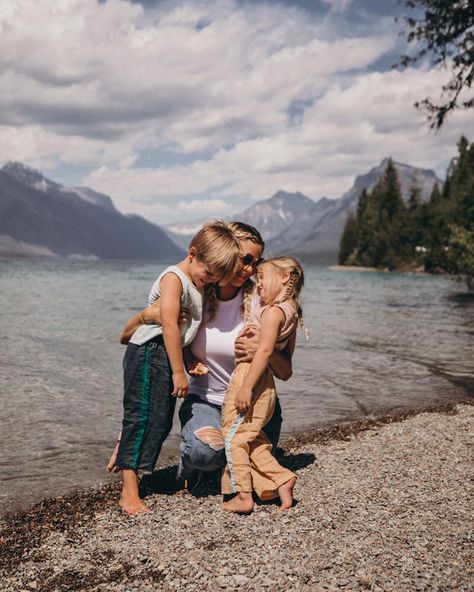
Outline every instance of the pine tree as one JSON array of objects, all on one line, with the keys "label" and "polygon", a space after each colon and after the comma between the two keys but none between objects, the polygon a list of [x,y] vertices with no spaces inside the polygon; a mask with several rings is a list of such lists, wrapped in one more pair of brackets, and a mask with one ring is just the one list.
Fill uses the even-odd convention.
[{"label": "pine tree", "polygon": [[351,210],[348,214],[341,238],[338,257],[338,261],[340,265],[351,264],[351,255],[355,255],[355,250],[357,249],[358,239],[358,221],[355,213]]},{"label": "pine tree", "polygon": [[419,186],[416,174],[412,176],[412,181],[409,190],[409,197],[407,203],[407,208],[409,213],[413,213],[421,204],[421,187]]},{"label": "pine tree", "polygon": [[427,250],[424,263],[426,271],[441,271],[460,274],[467,278],[470,289],[474,284],[474,145],[463,136],[458,143],[458,154],[451,162],[443,189],[434,184],[429,202],[422,203],[420,197],[421,191],[414,178],[411,189],[407,208],[402,198],[396,170],[391,158],[388,162],[384,174],[370,193],[366,189],[361,193],[356,212],[351,212],[347,220],[340,246],[339,259],[341,263],[393,269],[420,263],[420,256],[414,248],[419,245]]}]

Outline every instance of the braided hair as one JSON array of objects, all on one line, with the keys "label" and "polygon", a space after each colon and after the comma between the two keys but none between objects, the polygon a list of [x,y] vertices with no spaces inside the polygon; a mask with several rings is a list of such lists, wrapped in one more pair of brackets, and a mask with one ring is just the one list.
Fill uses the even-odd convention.
[{"label": "braided hair", "polygon": [[307,340],[309,337],[309,332],[305,326],[302,308],[299,299],[300,293],[304,285],[304,272],[302,266],[294,257],[288,256],[282,256],[263,261],[262,266],[271,265],[275,271],[280,276],[289,273],[290,277],[286,284],[284,292],[280,295],[278,300],[274,304],[289,300],[293,300],[295,304],[297,314],[300,325]]}]

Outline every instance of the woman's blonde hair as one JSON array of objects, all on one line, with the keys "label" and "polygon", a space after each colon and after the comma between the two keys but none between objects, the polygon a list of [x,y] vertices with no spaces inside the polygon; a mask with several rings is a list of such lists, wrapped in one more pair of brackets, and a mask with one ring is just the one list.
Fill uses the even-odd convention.
[{"label": "woman's blonde hair", "polygon": [[272,267],[274,272],[280,277],[288,273],[290,274],[285,290],[273,304],[277,304],[287,300],[293,300],[295,304],[298,317],[301,327],[307,339],[309,337],[309,333],[305,326],[302,308],[299,299],[300,294],[304,286],[304,272],[302,267],[298,260],[290,256],[281,256],[266,260],[261,265],[261,269],[268,265]]},{"label": "woman's blonde hair", "polygon": [[188,248],[194,248],[196,252],[196,258],[207,266],[211,274],[217,276],[221,282],[228,280],[234,276],[239,266],[239,244],[234,234],[225,222],[221,221],[215,221],[204,225],[192,239]]},{"label": "woman's blonde hair", "polygon": [[[260,246],[263,252],[265,245],[261,235],[255,227],[240,221],[231,221],[225,223],[228,229],[230,230],[237,241],[249,240]],[[213,320],[217,311],[218,301],[217,293],[218,287],[216,284],[209,284],[205,289],[205,308],[208,320]],[[248,320],[255,285],[252,279],[248,278],[241,288],[243,292],[243,297],[242,312],[244,320]]]}]

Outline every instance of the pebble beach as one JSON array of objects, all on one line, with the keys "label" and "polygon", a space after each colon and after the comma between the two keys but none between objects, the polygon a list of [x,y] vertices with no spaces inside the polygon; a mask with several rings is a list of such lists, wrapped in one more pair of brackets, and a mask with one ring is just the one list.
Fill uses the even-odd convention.
[{"label": "pebble beach", "polygon": [[294,507],[281,514],[275,504],[260,504],[248,517],[229,514],[220,509],[221,496],[212,487],[195,495],[174,486],[174,466],[157,471],[144,487],[145,500],[153,512],[135,517],[126,517],[117,506],[118,483],[44,501],[23,512],[1,518],[0,582],[2,591],[57,591],[178,592],[235,590],[276,591],[284,590],[461,591],[474,590],[473,516],[474,405],[460,404],[423,412],[411,412],[325,428],[285,441],[280,461],[298,474]]}]

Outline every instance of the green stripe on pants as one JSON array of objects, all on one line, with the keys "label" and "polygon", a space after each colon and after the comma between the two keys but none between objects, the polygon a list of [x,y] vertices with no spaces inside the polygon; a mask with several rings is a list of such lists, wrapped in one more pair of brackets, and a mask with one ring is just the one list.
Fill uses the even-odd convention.
[{"label": "green stripe on pants", "polygon": [[140,454],[148,419],[150,392],[149,360],[149,342],[145,347],[144,358],[141,381],[141,402],[139,426],[137,432],[137,437],[134,448],[133,459],[133,466],[138,466]]}]

